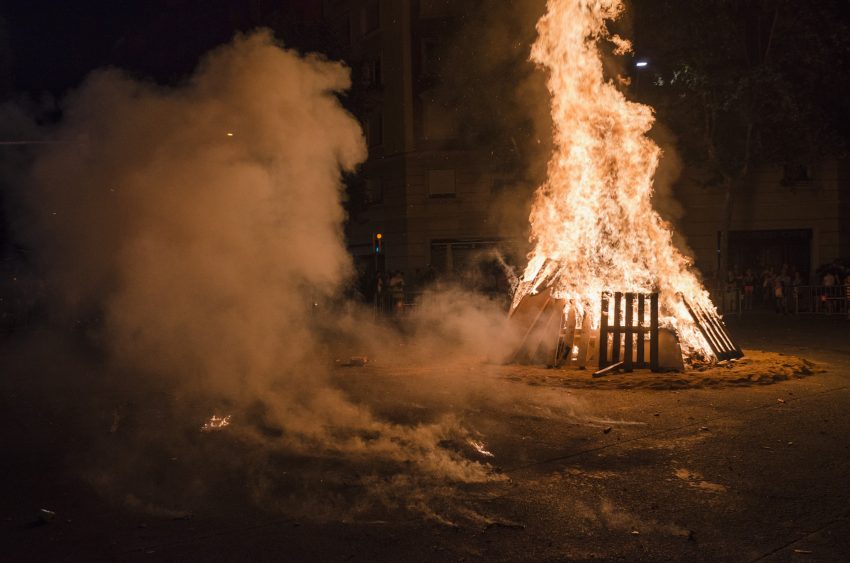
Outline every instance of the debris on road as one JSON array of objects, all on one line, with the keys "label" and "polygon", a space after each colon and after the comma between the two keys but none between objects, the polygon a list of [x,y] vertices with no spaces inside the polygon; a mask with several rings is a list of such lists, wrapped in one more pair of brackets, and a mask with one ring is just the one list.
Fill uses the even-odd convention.
[{"label": "debris on road", "polygon": [[214,414],[201,428],[201,432],[208,432],[219,431],[223,429],[231,424],[231,415],[227,415],[223,417],[220,417]]},{"label": "debris on road", "polygon": [[604,434],[607,434],[611,432],[612,428],[611,426],[604,428],[603,431]]},{"label": "debris on road", "polygon": [[39,523],[46,524],[54,520],[56,516],[55,512],[47,509],[41,508],[38,513],[38,519],[37,519]]},{"label": "debris on road", "polygon": [[495,457],[494,454],[486,449],[486,445],[482,441],[478,441],[473,439],[469,439],[468,442],[469,445],[480,454],[486,457]]},{"label": "debris on road", "polygon": [[344,362],[339,359],[335,361],[342,367],[361,367],[365,366],[368,362],[368,356],[353,356]]}]

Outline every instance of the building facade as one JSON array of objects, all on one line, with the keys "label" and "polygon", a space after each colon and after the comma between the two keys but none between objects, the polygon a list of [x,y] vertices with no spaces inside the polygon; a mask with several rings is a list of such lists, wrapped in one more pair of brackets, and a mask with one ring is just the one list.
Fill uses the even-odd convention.
[{"label": "building facade", "polygon": [[[522,261],[527,245],[526,237],[500,224],[497,197],[501,186],[512,183],[511,172],[493,166],[491,156],[461,142],[458,132],[465,118],[455,108],[442,106],[434,92],[439,81],[441,47],[449,45],[465,3],[448,0],[324,0],[323,13],[337,50],[330,55],[344,59],[352,67],[353,89],[347,101],[364,126],[370,154],[358,177],[348,181],[352,201],[346,235],[361,274],[373,275],[376,269],[404,271],[407,276],[428,268],[448,274],[462,269],[494,246]],[[740,270],[791,267],[810,281],[821,264],[850,259],[850,170],[847,160],[833,159],[814,164],[761,169],[751,175],[736,199],[730,237],[729,266]],[[713,278],[717,271],[719,233],[723,212],[723,199],[718,189],[680,180],[673,193],[685,211],[677,226],[693,253],[695,263],[706,278]],[[382,234],[379,257],[375,254],[377,233]]]},{"label": "building facade", "polygon": [[[503,242],[491,211],[492,191],[499,183],[474,148],[464,147],[457,138],[460,117],[453,108],[443,106],[432,96],[439,68],[440,47],[453,31],[459,3],[444,0],[325,0],[325,15],[342,57],[352,68],[352,110],[362,122],[370,154],[358,177],[349,181],[352,202],[347,231],[349,247],[362,273],[377,268],[389,271],[400,270],[409,276],[418,271],[452,272],[485,249]],[[376,235],[381,233],[381,257],[376,261]]]},{"label": "building facade", "polygon": [[[850,259],[850,163],[845,159],[827,159],[811,165],[795,164],[784,167],[763,168],[750,175],[735,201],[729,240],[729,266],[742,273],[749,268],[758,271],[768,268],[778,271],[785,265],[800,273],[804,282],[818,283],[817,272],[822,265]],[[723,199],[716,188],[681,182],[676,194],[685,211],[684,219],[679,226],[694,254],[696,265],[705,275],[712,275],[718,267],[718,226],[722,224]]]}]

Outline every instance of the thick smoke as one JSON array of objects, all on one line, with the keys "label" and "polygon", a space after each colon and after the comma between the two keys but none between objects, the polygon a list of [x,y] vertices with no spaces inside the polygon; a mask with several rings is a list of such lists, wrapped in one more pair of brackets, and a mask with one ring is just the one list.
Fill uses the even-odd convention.
[{"label": "thick smoke", "polygon": [[278,365],[294,366],[310,356],[312,345],[305,323],[312,298],[335,292],[350,268],[341,235],[340,170],[352,170],[366,155],[358,123],[342,109],[334,93],[348,88],[348,73],[342,66],[313,57],[303,58],[275,46],[266,32],[242,37],[210,54],[187,84],[172,91],[141,83],[115,70],[95,72],[67,103],[63,123],[34,167],[34,196],[42,211],[39,241],[69,303],[82,315],[99,305],[119,358],[156,371],[174,373],[231,394],[245,391],[274,374]]},{"label": "thick smoke", "polygon": [[[195,73],[180,87],[166,88],[139,81],[117,70],[96,71],[63,105],[63,120],[33,163],[29,201],[38,216],[29,229],[30,240],[73,322],[87,326],[101,339],[116,378],[137,374],[158,381],[171,397],[222,405],[243,415],[236,430],[248,444],[297,456],[345,460],[362,466],[362,485],[374,482],[383,503],[392,490],[410,497],[425,480],[484,482],[494,478],[490,468],[446,444],[464,444],[468,433],[446,409],[439,416],[393,423],[334,382],[328,356],[347,342],[355,352],[368,347],[363,333],[381,333],[382,351],[407,349],[411,358],[446,352],[435,341],[465,342],[484,357],[496,346],[506,349],[504,315],[492,304],[476,301],[466,307],[454,292],[434,301],[437,314],[425,307],[411,325],[412,347],[387,327],[368,322],[356,306],[332,307],[349,282],[352,266],[343,242],[342,172],[353,170],[367,155],[359,123],[341,106],[338,95],[349,87],[349,69],[314,55],[304,57],[276,45],[267,31],[241,36],[206,56]],[[149,465],[137,446],[156,442],[158,437],[146,436],[129,441],[116,461],[128,470]],[[274,464],[265,460],[254,485],[258,495],[275,492]],[[380,465],[402,464],[405,470],[388,481],[368,476]],[[102,489],[119,489],[105,469],[91,478]],[[126,415],[116,408],[114,428]],[[451,306],[457,321],[446,320]]]}]

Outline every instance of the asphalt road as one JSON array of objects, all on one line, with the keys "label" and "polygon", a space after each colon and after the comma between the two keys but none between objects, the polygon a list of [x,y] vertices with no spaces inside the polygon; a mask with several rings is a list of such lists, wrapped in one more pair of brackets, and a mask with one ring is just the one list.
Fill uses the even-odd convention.
[{"label": "asphalt road", "polygon": [[[80,359],[74,344],[47,334],[4,340],[0,435],[4,449],[0,470],[0,560],[9,561],[725,561],[848,561],[850,552],[850,322],[838,319],[813,319],[757,315],[728,322],[742,347],[802,356],[821,363],[826,372],[768,385],[666,389],[580,389],[523,383],[521,367],[510,379],[494,366],[441,367],[432,379],[428,366],[408,366],[416,383],[392,383],[393,366],[354,368],[341,375],[340,385],[351,392],[368,388],[374,410],[399,419],[413,412],[454,411],[482,437],[493,456],[479,459],[491,463],[502,478],[489,484],[410,487],[411,503],[354,510],[360,497],[374,494],[355,481],[347,486],[340,475],[362,471],[342,463],[317,469],[315,460],[289,458],[273,461],[280,475],[328,475],[327,496],[320,478],[275,493],[274,486],[257,495],[256,465],[240,462],[258,457],[249,447],[218,436],[204,437],[191,453],[183,440],[170,447],[169,433],[186,433],[153,406],[167,402],[153,394],[134,401],[128,424],[162,426],[162,442],[122,442],[109,427],[125,411],[108,409],[108,404],[127,404],[127,388],[92,384],[97,358]],[[471,377],[486,384],[461,393],[438,382]],[[39,517],[42,507],[56,513],[54,517]]]}]

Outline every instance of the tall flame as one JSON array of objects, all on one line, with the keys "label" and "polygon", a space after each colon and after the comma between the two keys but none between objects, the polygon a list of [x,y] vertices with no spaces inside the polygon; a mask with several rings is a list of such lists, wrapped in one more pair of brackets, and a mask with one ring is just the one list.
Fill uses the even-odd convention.
[{"label": "tall flame", "polygon": [[575,306],[579,317],[595,312],[592,325],[597,326],[602,291],[658,291],[662,324],[677,331],[685,357],[713,357],[710,347],[695,326],[681,296],[710,310],[714,310],[707,292],[691,269],[691,261],[673,246],[671,229],[652,208],[653,177],[662,152],[646,135],[655,120],[651,107],[628,101],[613,82],[605,78],[602,57],[596,43],[604,39],[613,43],[615,55],[630,51],[631,43],[608,32],[607,23],[623,13],[623,0],[548,0],[546,13],[537,24],[539,36],[531,50],[531,59],[547,70],[554,130],[554,151],[548,163],[548,180],[538,188],[530,217],[534,247],[514,296],[514,308],[525,296],[549,287],[554,297],[565,299],[568,307]]}]

